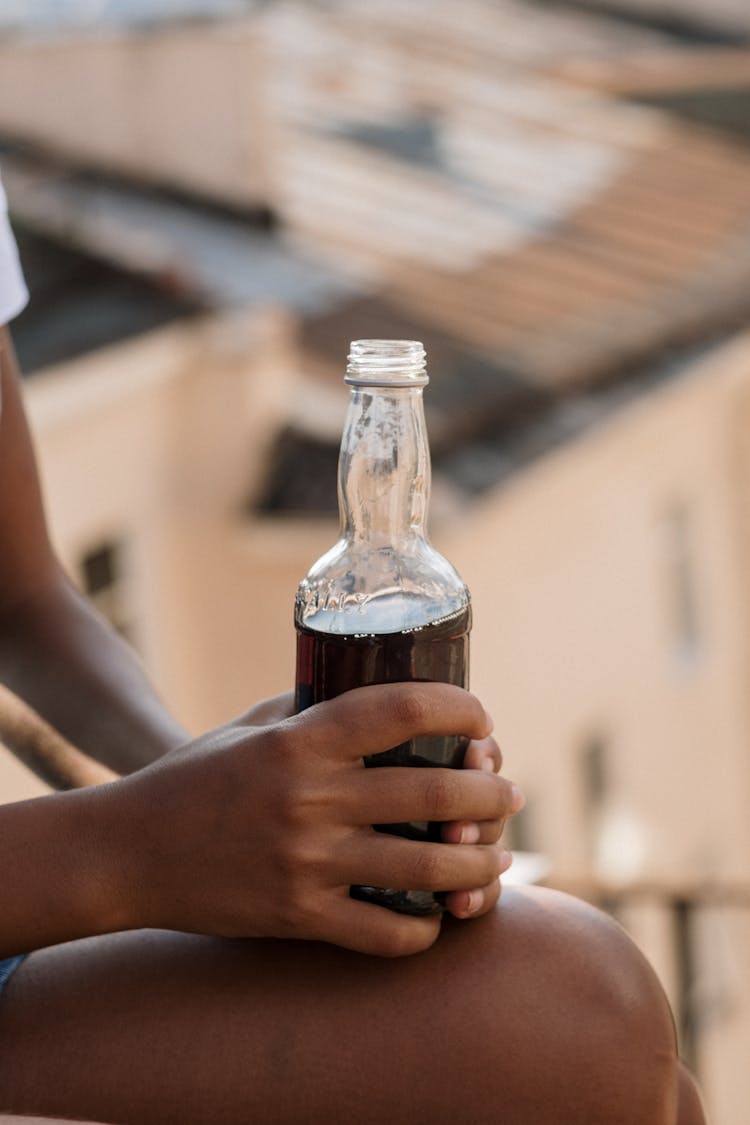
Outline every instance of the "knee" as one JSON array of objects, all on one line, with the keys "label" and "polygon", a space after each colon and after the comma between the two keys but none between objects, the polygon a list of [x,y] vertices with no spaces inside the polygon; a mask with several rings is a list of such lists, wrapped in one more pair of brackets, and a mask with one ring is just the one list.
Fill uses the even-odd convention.
[{"label": "knee", "polygon": [[474,1010],[481,1014],[486,1065],[502,1063],[504,1081],[510,1076],[519,1114],[515,1121],[648,1122],[654,1125],[672,1125],[677,1119],[677,1064],[673,1021],[664,993],[652,969],[621,927],[599,911],[577,899],[538,887],[505,891],[495,912],[472,925],[447,924],[444,944],[458,954],[462,945],[477,969],[476,986],[482,999]]},{"label": "knee", "polygon": [[701,1098],[696,1084],[692,1076],[681,1063],[679,1069],[679,1088],[677,1125],[706,1125],[706,1120],[703,1109]]}]

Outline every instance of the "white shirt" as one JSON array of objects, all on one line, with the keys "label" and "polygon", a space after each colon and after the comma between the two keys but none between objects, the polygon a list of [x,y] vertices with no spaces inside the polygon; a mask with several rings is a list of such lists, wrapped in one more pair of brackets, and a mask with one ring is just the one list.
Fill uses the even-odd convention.
[{"label": "white shirt", "polygon": [[6,196],[0,181],[0,326],[5,324],[19,313],[25,306],[28,300],[28,293],[20,266],[16,244],[8,221]]}]

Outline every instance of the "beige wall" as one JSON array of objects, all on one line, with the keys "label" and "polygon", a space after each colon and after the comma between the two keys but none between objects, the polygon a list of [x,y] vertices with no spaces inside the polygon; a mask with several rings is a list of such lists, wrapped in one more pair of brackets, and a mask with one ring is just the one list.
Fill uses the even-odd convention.
[{"label": "beige wall", "polygon": [[106,539],[123,540],[127,550],[127,591],[137,644],[159,685],[187,724],[200,728],[221,704],[223,676],[216,671],[223,643],[233,644],[232,609],[253,586],[253,569],[241,566],[241,553],[234,545],[245,524],[241,509],[259,476],[295,376],[287,345],[287,323],[284,315],[270,310],[265,313],[215,316],[193,325],[165,329],[125,345],[95,353],[35,377],[28,386],[27,403],[36,443],[53,537],[69,573],[79,577],[81,556]]},{"label": "beige wall", "polygon": [[[750,475],[741,480],[734,451],[738,419],[750,389],[750,360],[745,346],[620,412],[587,437],[542,460],[476,508],[451,534],[447,550],[472,587],[476,611],[473,663],[474,684],[496,714],[509,765],[538,797],[534,818],[539,845],[553,847],[560,871],[574,874],[585,861],[580,833],[567,830],[581,813],[576,783],[580,745],[590,732],[600,732],[610,740],[621,807],[644,827],[644,864],[631,873],[669,876],[689,869],[697,877],[746,875],[750,827],[745,811],[750,785],[746,763],[750,732],[747,709],[747,637],[748,577],[740,550],[750,510]],[[684,504],[692,519],[690,550],[694,566],[701,641],[693,658],[681,654],[675,639],[668,514],[676,504]]]},{"label": "beige wall", "polygon": [[0,132],[63,154],[65,159],[164,183],[245,207],[268,202],[269,123],[263,100],[264,56],[257,36],[247,23],[167,28],[161,32],[94,34],[88,36],[15,39],[0,42]]}]

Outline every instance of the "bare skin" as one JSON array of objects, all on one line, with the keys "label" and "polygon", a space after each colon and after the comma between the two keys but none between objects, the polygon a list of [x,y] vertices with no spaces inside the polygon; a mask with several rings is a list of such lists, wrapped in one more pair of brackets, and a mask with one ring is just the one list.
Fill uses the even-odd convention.
[{"label": "bare skin", "polygon": [[678,1125],[706,1125],[706,1119],[700,1094],[693,1078],[684,1065],[680,1064],[678,1075]]},{"label": "bare skin", "polygon": [[[273,699],[192,743],[160,703],[135,660],[65,580],[50,548],[10,344],[2,337],[3,410],[0,431],[0,577],[0,677],[73,741],[120,772],[135,771],[123,781],[0,808],[0,955],[37,949],[14,974],[0,1002],[0,1106],[9,1112],[117,1123],[266,1122],[473,1122],[694,1125],[694,1104],[682,1095],[670,1013],[652,972],[618,926],[578,901],[543,890],[506,893],[498,909],[499,876],[510,861],[499,842],[504,822],[523,798],[499,773],[501,758],[486,711],[473,696],[447,685],[395,685],[361,689],[290,718],[288,698]],[[472,739],[464,771],[363,768],[362,758],[419,733],[457,733]],[[447,891],[448,919],[440,920],[405,918],[348,897],[353,882]],[[444,820],[444,843],[424,845],[374,834],[370,824],[405,819]]]},{"label": "bare skin", "polygon": [[581,1125],[671,1125],[676,1119],[677,1078],[670,1013],[650,970],[621,930],[595,910],[555,892],[532,889],[505,892],[501,907],[471,925],[453,922],[429,951],[408,959],[372,959],[324,944],[277,941],[227,941],[159,932],[102,938],[37,953],[18,971],[5,999],[0,1042],[0,1100],[18,1110],[150,1125],[253,1122],[293,1125],[355,1120],[360,1125],[422,1121],[556,1125],[565,1120]]}]

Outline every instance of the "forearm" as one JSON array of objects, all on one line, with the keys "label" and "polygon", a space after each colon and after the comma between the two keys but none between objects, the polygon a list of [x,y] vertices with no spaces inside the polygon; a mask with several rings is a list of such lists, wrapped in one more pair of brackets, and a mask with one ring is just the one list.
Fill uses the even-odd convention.
[{"label": "forearm", "polygon": [[132,650],[112,630],[56,568],[34,592],[0,615],[0,679],[76,746],[121,774],[133,771],[188,740],[188,734],[171,715],[155,693]]},{"label": "forearm", "polygon": [[112,792],[122,782],[81,790],[0,806],[0,958],[83,937],[130,927],[121,880],[128,865],[117,841],[123,828],[119,821]]}]

